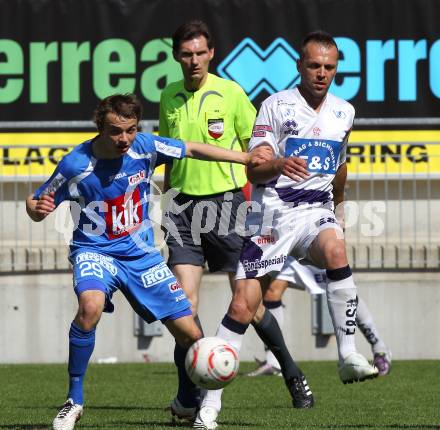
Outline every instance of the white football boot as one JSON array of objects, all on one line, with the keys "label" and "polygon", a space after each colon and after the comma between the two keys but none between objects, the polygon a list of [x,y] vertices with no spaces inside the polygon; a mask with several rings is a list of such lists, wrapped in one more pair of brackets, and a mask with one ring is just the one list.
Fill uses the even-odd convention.
[{"label": "white football boot", "polygon": [[346,357],[342,364],[339,365],[339,375],[341,380],[344,384],[348,383],[359,382],[377,377],[379,372],[377,368],[369,363],[365,357],[357,352],[353,352]]},{"label": "white football boot", "polygon": [[209,406],[202,406],[198,413],[193,425],[193,428],[197,429],[206,430],[212,430],[216,429],[218,425],[216,421],[218,415],[218,411],[214,408]]},{"label": "white football boot", "polygon": [[76,422],[81,418],[83,411],[83,405],[75,404],[72,399],[68,399],[63,405],[60,409],[57,415],[53,421],[53,430],[73,430]]},{"label": "white football boot", "polygon": [[281,370],[280,369],[273,366],[265,361],[259,362],[261,361],[257,361],[258,365],[258,367],[254,370],[246,374],[246,376],[250,377],[265,376],[282,376]]}]

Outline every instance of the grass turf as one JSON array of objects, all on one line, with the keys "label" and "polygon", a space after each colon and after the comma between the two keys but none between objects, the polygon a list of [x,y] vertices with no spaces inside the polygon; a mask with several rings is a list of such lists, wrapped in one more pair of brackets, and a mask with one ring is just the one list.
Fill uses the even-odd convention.
[{"label": "grass turf", "polygon": [[[226,389],[223,399],[223,409],[219,418],[219,429],[285,429],[344,430],[431,429],[440,430],[440,392],[439,361],[396,361],[389,376],[351,385],[343,385],[338,379],[335,362],[303,362],[301,366],[315,395],[315,407],[310,410],[297,410],[292,408],[289,396],[280,377],[247,378],[241,375]],[[175,392],[176,376],[173,364],[152,363],[148,364],[123,364],[91,365],[86,376],[85,390],[86,404],[84,416],[75,429],[170,429],[180,427],[172,425],[168,413],[163,410],[170,402]],[[0,429],[48,429],[59,405],[64,399],[66,388],[66,365],[0,365]],[[241,373],[251,370],[254,365],[250,363],[241,363]]]}]

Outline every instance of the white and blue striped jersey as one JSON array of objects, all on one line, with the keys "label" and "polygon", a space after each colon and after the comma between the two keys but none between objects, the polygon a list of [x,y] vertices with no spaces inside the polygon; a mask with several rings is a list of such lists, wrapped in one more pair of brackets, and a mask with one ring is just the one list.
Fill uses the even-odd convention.
[{"label": "white and blue striped jersey", "polygon": [[[340,165],[345,162],[347,141],[353,122],[355,113],[354,108],[351,104],[329,93],[328,92],[319,112],[310,107],[296,87],[276,93],[266,99],[262,104],[255,123],[252,137],[249,144],[249,151],[265,142],[271,146],[277,158],[293,156],[304,158],[307,162],[307,168],[310,174],[308,178],[296,181],[282,175],[265,185],[265,193],[272,194],[276,192],[281,200],[286,202],[314,204],[318,206],[332,201],[332,181]],[[262,198],[263,187],[255,187],[255,200]]]},{"label": "white and blue striped jersey", "polygon": [[95,159],[92,150],[92,139],[80,144],[61,160],[53,174],[33,195],[36,200],[44,193],[55,192],[55,202],[57,206],[64,201],[70,201],[74,228],[70,249],[71,253],[84,248],[93,249],[114,257],[136,257],[150,252],[153,259],[156,255],[161,262],[160,254],[154,248],[154,239],[152,226],[148,215],[151,177],[155,168],[163,163],[171,163],[175,159],[182,159],[185,155],[185,146],[182,141],[138,132],[136,137],[127,153],[116,159]]}]

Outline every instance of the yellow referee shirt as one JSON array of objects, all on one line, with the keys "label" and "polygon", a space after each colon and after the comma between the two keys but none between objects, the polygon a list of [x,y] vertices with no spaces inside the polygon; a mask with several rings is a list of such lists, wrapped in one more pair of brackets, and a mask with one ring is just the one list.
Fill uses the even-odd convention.
[{"label": "yellow referee shirt", "polygon": [[[207,80],[202,88],[194,92],[186,91],[183,80],[169,84],[161,93],[160,108],[159,135],[189,141],[207,143],[229,149],[240,150],[247,150],[243,146],[243,141],[250,139],[256,113],[255,109],[240,86],[234,82],[220,78],[212,74],[208,74]],[[170,185],[185,194],[200,196],[216,194],[242,187],[246,182],[245,167],[238,164],[222,162],[211,162],[186,158],[174,161],[170,177]]]}]

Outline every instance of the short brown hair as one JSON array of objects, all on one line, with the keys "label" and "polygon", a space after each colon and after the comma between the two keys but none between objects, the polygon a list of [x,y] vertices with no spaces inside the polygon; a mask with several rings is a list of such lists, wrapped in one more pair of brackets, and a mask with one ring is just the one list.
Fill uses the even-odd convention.
[{"label": "short brown hair", "polygon": [[138,122],[140,121],[142,112],[142,107],[140,102],[136,95],[128,93],[126,94],[115,94],[102,99],[98,104],[94,112],[93,119],[97,127],[98,131],[102,131],[105,123],[105,118],[108,113],[113,113],[124,118],[136,118]]},{"label": "short brown hair", "polygon": [[186,23],[185,23],[178,28],[173,35],[172,39],[173,43],[173,51],[178,52],[182,42],[190,40],[197,37],[204,36],[207,41],[207,45],[209,49],[212,49],[214,45],[212,36],[209,28],[207,24],[200,20],[192,20]]},{"label": "short brown hair", "polygon": [[324,46],[329,47],[333,46],[339,51],[336,43],[333,37],[328,33],[322,30],[318,30],[307,34],[302,41],[301,46],[300,58],[303,59],[305,55],[305,49],[307,44],[311,42],[315,42]]}]

